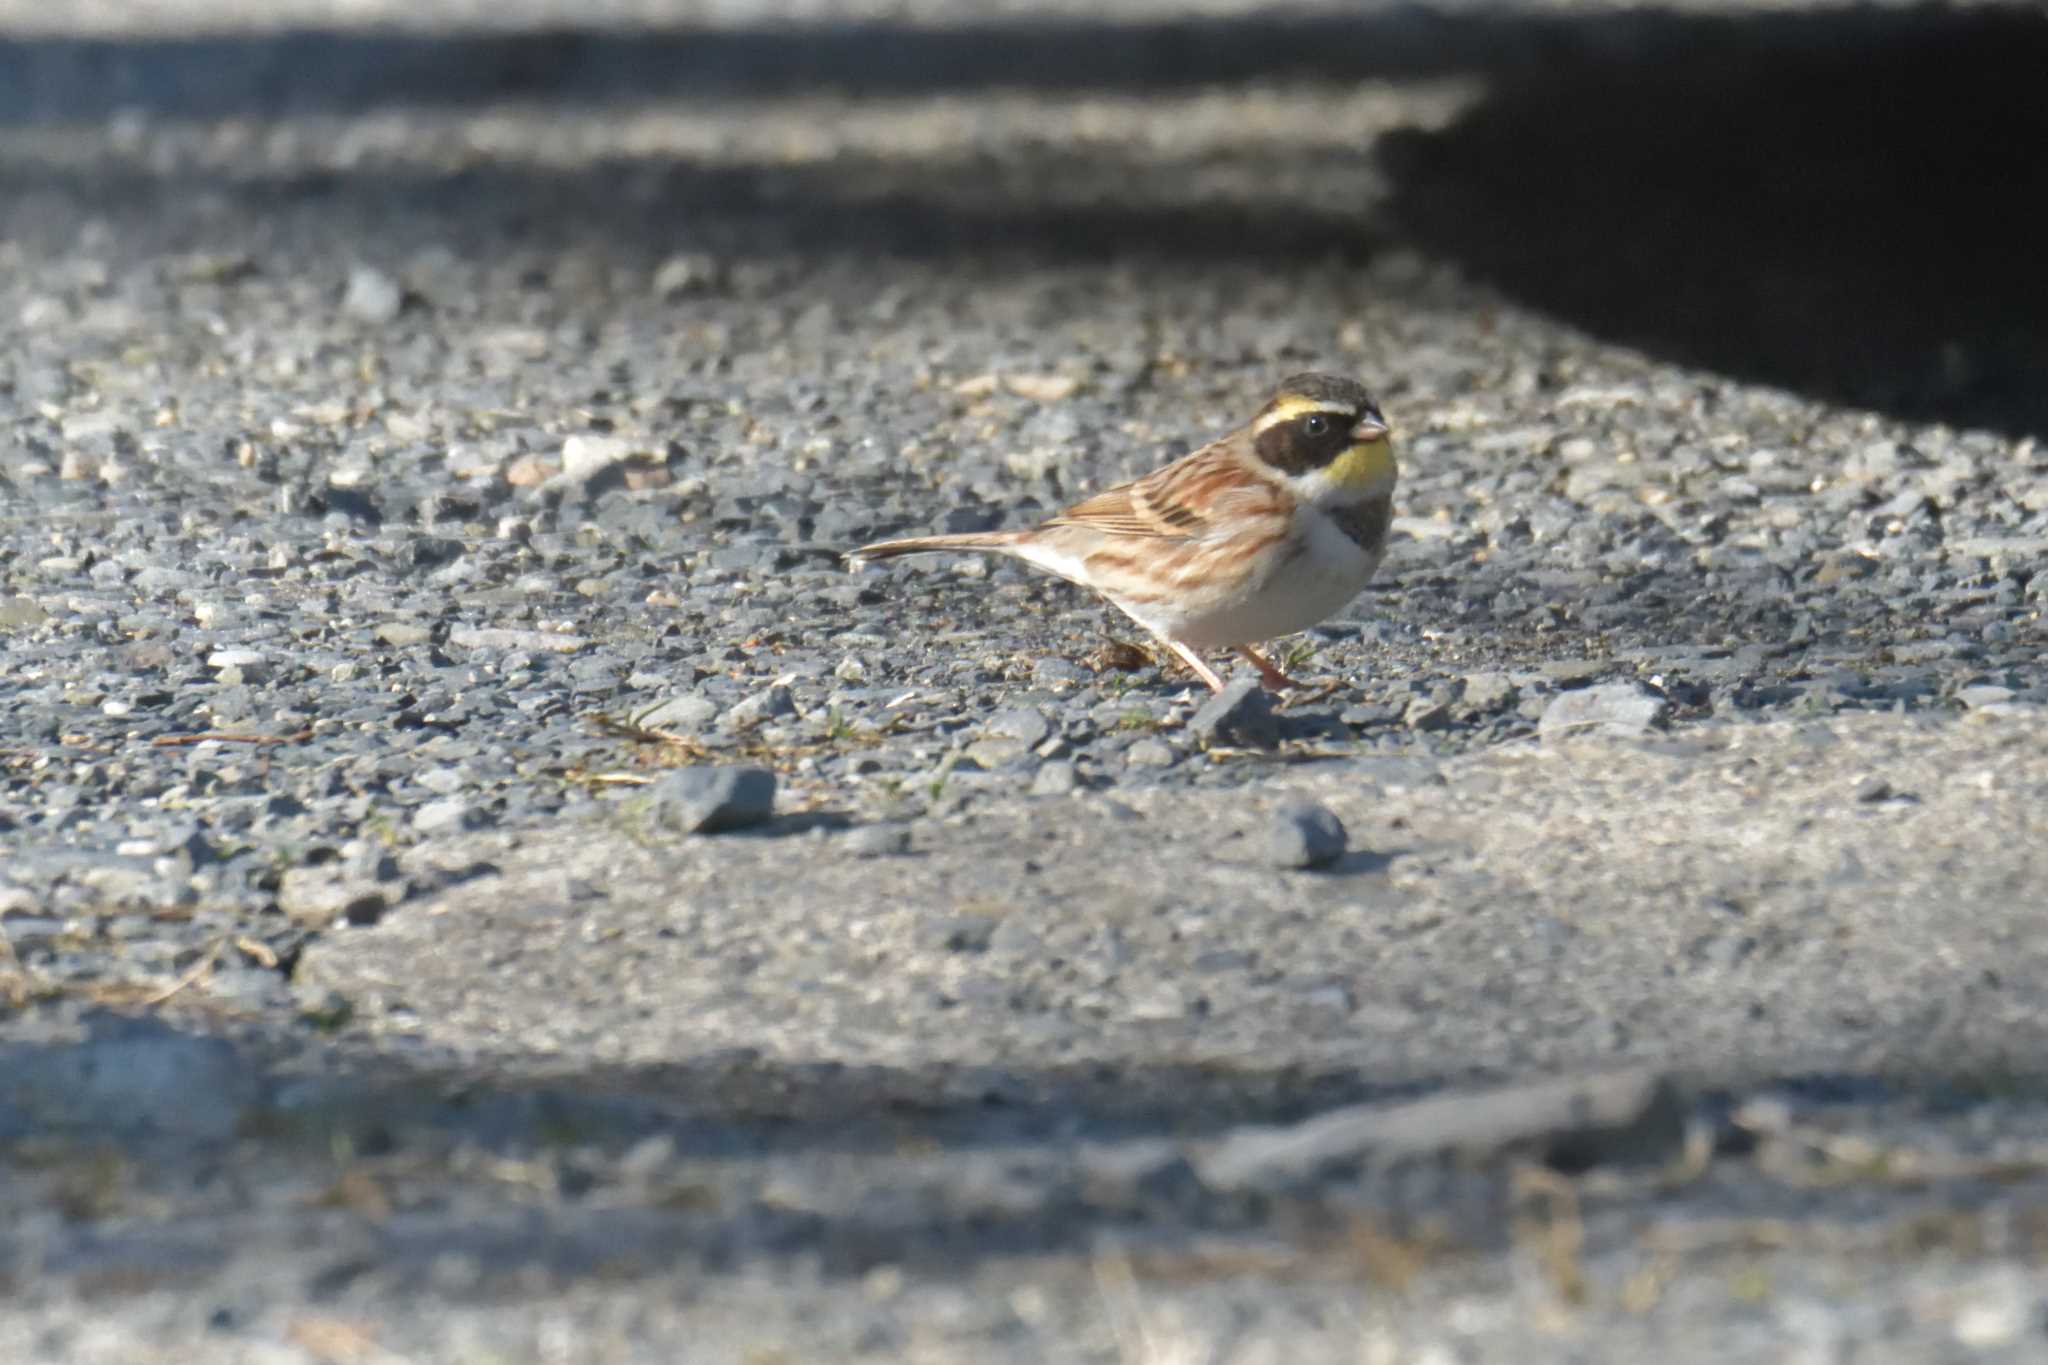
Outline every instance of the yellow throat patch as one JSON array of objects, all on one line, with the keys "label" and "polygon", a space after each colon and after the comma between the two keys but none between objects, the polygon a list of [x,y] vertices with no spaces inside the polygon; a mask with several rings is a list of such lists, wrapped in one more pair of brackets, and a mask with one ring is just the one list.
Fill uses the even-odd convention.
[{"label": "yellow throat patch", "polygon": [[1390,441],[1385,437],[1350,445],[1325,467],[1324,474],[1332,487],[1350,492],[1363,492],[1383,489],[1391,491],[1397,477],[1398,469]]}]

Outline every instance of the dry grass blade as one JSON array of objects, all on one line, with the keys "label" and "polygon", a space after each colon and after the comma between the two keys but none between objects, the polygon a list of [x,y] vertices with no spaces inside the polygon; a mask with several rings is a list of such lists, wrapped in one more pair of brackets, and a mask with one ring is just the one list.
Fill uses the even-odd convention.
[{"label": "dry grass blade", "polygon": [[151,741],[151,746],[160,748],[193,745],[209,742],[258,745],[263,746],[302,743],[314,737],[314,730],[309,726],[300,730],[280,735],[212,731],[183,735],[159,736]]},{"label": "dry grass blade", "polygon": [[[587,718],[599,734],[644,746],[638,759],[653,767],[679,767],[737,759],[761,764],[788,775],[803,758],[842,754],[848,750],[870,748],[902,728],[897,717],[869,731],[836,726],[823,740],[794,743],[769,741],[743,732],[727,747],[714,748],[695,737],[644,725],[604,713],[594,713]],[[568,779],[589,785],[636,784],[646,781],[621,774],[595,774],[579,769],[567,774]]]},{"label": "dry grass blade", "polygon": [[672,731],[644,725],[633,719],[621,719],[606,713],[594,713],[588,718],[594,729],[606,737],[624,739],[636,743],[659,744],[703,750],[703,746],[696,740]]},{"label": "dry grass blade", "polygon": [[225,935],[214,940],[196,963],[170,985],[151,995],[144,997],[140,1004],[151,1007],[163,1004],[210,973],[230,940]]}]

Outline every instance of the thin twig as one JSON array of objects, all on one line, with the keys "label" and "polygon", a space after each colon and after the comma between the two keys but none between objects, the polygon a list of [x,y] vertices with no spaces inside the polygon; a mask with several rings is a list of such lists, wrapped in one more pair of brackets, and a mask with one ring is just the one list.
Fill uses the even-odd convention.
[{"label": "thin twig", "polygon": [[141,1005],[151,1007],[162,1004],[201,979],[211,971],[228,942],[228,937],[222,936],[214,941],[198,962],[169,986],[158,992],[143,999]]},{"label": "thin twig", "polygon": [[194,734],[159,736],[151,741],[152,747],[175,747],[210,742],[235,743],[257,745],[277,745],[299,743],[311,739],[315,733],[311,726],[298,731],[282,735],[249,734],[228,732],[203,732]]}]

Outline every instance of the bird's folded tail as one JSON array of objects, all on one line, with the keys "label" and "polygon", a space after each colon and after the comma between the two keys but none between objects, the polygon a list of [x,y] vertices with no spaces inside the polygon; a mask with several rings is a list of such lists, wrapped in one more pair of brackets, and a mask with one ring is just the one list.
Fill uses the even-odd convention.
[{"label": "bird's folded tail", "polygon": [[929,552],[992,551],[1002,553],[1013,552],[1021,533],[1013,531],[952,534],[909,538],[879,542],[860,547],[847,553],[846,558],[853,567],[865,562]]}]

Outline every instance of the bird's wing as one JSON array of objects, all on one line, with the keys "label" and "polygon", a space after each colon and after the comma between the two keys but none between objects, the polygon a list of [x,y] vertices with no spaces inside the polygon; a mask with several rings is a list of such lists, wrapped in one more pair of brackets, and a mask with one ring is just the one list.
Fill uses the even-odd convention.
[{"label": "bird's wing", "polygon": [[[1083,528],[1106,534],[1190,539],[1205,536],[1244,483],[1258,484],[1225,442],[1217,442],[1136,480],[1100,492],[1063,510],[1045,524]],[[1260,486],[1253,490],[1255,496],[1266,491]]]}]

